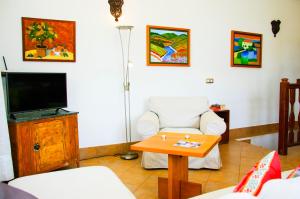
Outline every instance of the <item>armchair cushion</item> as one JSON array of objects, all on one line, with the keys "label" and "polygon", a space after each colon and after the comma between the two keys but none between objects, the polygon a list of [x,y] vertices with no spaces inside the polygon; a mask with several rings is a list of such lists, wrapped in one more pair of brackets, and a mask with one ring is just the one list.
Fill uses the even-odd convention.
[{"label": "armchair cushion", "polygon": [[178,133],[193,134],[203,134],[199,129],[193,128],[164,128],[159,131],[161,132],[171,132]]},{"label": "armchair cushion", "polygon": [[[192,157],[188,157],[188,167],[191,169],[198,169],[202,168],[215,169],[219,169],[222,165],[219,151],[219,147],[217,144],[206,156],[205,158]],[[143,152],[142,160],[141,163],[142,167],[146,168],[147,169],[168,168],[168,155],[166,154],[157,153],[149,152]]]},{"label": "armchair cushion", "polygon": [[200,120],[200,131],[208,135],[220,135],[224,133],[226,129],[226,124],[222,118],[220,118],[217,114],[212,111],[208,111],[201,115]]},{"label": "armchair cushion", "polygon": [[151,97],[149,101],[149,109],[154,112],[158,114],[160,123],[160,128],[171,127],[184,127],[199,128],[199,115],[208,110],[208,101],[206,97]]},{"label": "armchair cushion", "polygon": [[150,136],[155,135],[159,130],[159,119],[157,115],[154,112],[148,111],[142,115],[138,120],[136,127],[137,131],[138,134],[141,135],[143,140]]}]

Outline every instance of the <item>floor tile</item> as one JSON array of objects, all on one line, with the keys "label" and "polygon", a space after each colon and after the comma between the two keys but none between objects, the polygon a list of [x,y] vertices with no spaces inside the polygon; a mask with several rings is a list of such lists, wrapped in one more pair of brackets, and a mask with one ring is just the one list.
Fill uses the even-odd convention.
[{"label": "floor tile", "polygon": [[[248,143],[234,141],[230,141],[229,144],[220,145],[220,151],[223,167],[218,170],[205,169],[195,170],[189,170],[189,179],[190,181],[202,184],[204,193],[231,186],[236,185],[253,166],[257,162],[263,157],[271,151]],[[114,171],[128,188],[133,192],[138,199],[157,199],[157,177],[167,177],[168,174],[167,169],[162,169],[146,170],[141,167],[141,156],[135,160],[123,160],[116,156],[107,156],[105,157],[96,158],[80,161],[80,166],[89,166],[100,165],[108,167]],[[282,170],[289,170],[294,168],[300,164],[300,146],[289,148],[288,156],[280,156]]]}]

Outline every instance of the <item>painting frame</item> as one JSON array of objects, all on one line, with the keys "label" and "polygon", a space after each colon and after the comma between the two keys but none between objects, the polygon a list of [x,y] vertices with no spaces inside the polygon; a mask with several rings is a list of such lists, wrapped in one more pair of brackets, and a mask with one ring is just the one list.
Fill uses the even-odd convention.
[{"label": "painting frame", "polygon": [[[182,28],[169,27],[163,26],[147,25],[146,28],[146,60],[147,66],[166,66],[185,67],[190,67],[190,29]],[[180,32],[188,38],[184,38],[183,45],[180,50],[181,50],[181,55],[183,55],[178,57],[183,58],[181,63],[180,60],[173,57],[172,60],[175,60],[175,62],[171,62],[165,61],[162,60],[163,55],[166,55],[167,53],[159,55],[154,52],[151,51],[151,41],[151,35],[152,31],[159,31],[172,33],[177,32],[175,33],[180,33]],[[171,44],[170,47],[171,48],[176,51],[176,55],[178,51],[177,50],[172,48]],[[157,59],[157,61],[152,61],[152,59]]]},{"label": "painting frame", "polygon": [[[257,68],[261,68],[262,66],[262,59],[263,35],[258,33],[245,32],[241,31],[232,30],[231,33],[231,67],[238,67]],[[245,40],[249,40],[248,41],[244,43]]]},{"label": "painting frame", "polygon": [[[21,24],[22,22],[22,47],[23,61],[53,62],[76,62],[76,22],[72,21],[52,19],[36,18],[26,17],[22,17]],[[40,31],[43,33],[38,33]]]}]

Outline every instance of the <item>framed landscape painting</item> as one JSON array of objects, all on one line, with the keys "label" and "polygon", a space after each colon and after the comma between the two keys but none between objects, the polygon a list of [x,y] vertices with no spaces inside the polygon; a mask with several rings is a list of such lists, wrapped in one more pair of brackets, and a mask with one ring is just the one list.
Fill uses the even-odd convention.
[{"label": "framed landscape painting", "polygon": [[147,26],[147,65],[152,66],[179,66],[186,67],[190,66],[190,30],[188,29],[168,27],[156,26]]},{"label": "framed landscape painting", "polygon": [[22,28],[23,50],[23,61],[45,61],[68,62],[75,62],[76,58],[75,27],[75,21],[71,21],[57,20],[48,19],[32,18],[22,17]]},{"label": "framed landscape painting", "polygon": [[259,68],[261,67],[262,53],[262,34],[253,33],[237,31],[232,31],[231,34],[231,66],[234,67],[248,67]]}]

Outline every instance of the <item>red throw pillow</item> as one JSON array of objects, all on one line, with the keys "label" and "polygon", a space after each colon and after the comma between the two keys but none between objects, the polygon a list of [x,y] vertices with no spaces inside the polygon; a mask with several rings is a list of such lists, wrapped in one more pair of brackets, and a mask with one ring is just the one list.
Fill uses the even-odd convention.
[{"label": "red throw pillow", "polygon": [[255,165],[243,178],[241,182],[235,187],[234,192],[244,192],[249,193],[255,196],[257,196],[262,188],[263,184],[269,180],[274,179],[281,178],[281,171],[280,160],[277,152],[273,151],[266,156],[257,163]]},{"label": "red throw pillow", "polygon": [[292,171],[288,176],[287,179],[298,177],[300,176],[300,165]]}]

